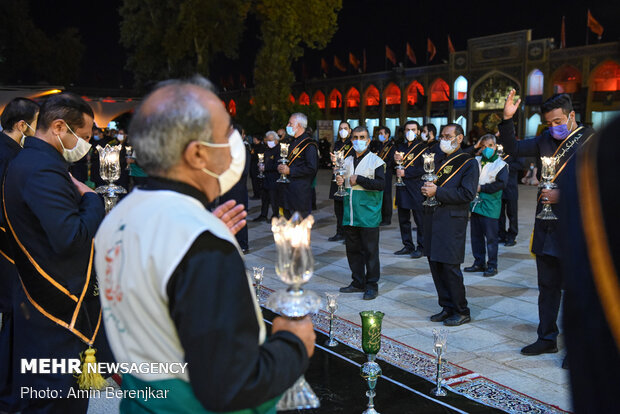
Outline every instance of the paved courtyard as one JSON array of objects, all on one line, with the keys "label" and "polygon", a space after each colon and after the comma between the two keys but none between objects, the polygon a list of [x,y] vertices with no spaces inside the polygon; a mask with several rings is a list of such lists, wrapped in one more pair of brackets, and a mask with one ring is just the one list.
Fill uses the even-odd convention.
[{"label": "paved courtyard", "polygon": [[[559,341],[560,353],[529,357],[521,355],[519,349],[535,340],[538,319],[536,269],[535,262],[528,249],[529,239],[533,226],[536,188],[519,185],[519,233],[516,247],[499,247],[499,274],[488,279],[477,273],[465,273],[465,284],[472,317],[471,323],[449,329],[447,360],[484,376],[494,381],[547,403],[569,410],[571,405],[568,373],[560,367],[565,353],[561,334]],[[379,284],[379,297],[373,301],[362,301],[362,294],[340,294],[338,316],[359,323],[359,311],[371,309],[385,312],[383,334],[415,348],[428,352],[432,350],[432,328],[443,325],[430,322],[428,316],[439,311],[435,290],[426,258],[414,259],[392,254],[402,247],[395,211],[391,226],[381,228],[380,243],[381,277]],[[321,170],[318,177],[317,197],[319,210],[313,213],[316,220],[312,234],[312,246],[315,258],[315,272],[307,287],[318,292],[337,292],[339,287],[350,284],[350,274],[343,242],[330,242],[326,239],[335,233],[335,219],[332,200],[327,200],[329,188],[329,171]],[[275,247],[268,223],[249,223],[250,252],[246,257],[247,267],[265,266],[264,285],[272,289],[283,287],[274,270]],[[250,201],[249,219],[259,215],[259,201]],[[471,265],[473,258],[468,236],[465,266]]]}]

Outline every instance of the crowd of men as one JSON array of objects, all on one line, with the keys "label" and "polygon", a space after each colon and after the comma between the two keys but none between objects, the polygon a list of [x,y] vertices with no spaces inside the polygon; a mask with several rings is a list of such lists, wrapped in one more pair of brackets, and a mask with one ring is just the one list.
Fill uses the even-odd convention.
[{"label": "crowd of men", "polygon": [[[89,348],[96,348],[98,361],[137,362],[188,362],[188,372],[160,375],[124,374],[122,388],[130,390],[169,389],[168,399],[125,398],[120,409],[127,412],[274,412],[277,399],[305,370],[314,351],[314,330],[308,317],[298,320],[275,318],[268,336],[242,257],[249,249],[245,207],[248,203],[248,178],[252,184],[253,198],[262,200],[258,222],[275,216],[310,215],[316,202],[316,176],[325,152],[310,132],[307,116],[299,112],[291,115],[286,126],[244,143],[244,130],[234,126],[207,79],[162,81],[143,101],[128,127],[134,154],[127,158],[135,188],[106,217],[102,198],[93,191],[94,144],[127,144],[127,135],[121,129],[105,136],[94,124],[93,109],[81,98],[70,93],[57,94],[37,103],[20,97],[7,104],[1,117],[0,152],[1,191],[0,246],[0,411],[31,413],[87,412],[88,398],[19,398],[22,387],[67,391],[78,386],[73,375],[20,373],[19,361],[25,358],[75,358]],[[569,95],[555,95],[540,107],[550,128],[534,139],[517,140],[512,119],[519,106],[512,91],[506,102],[501,124],[470,147],[464,146],[465,133],[459,124],[449,123],[437,131],[435,125],[406,121],[395,140],[390,129],[382,125],[373,131],[341,121],[329,158],[334,174],[330,188],[336,220],[332,242],[344,241],[352,282],[339,290],[344,293],[361,293],[364,300],[374,300],[379,293],[380,267],[379,247],[380,227],[390,225],[395,202],[403,247],[393,254],[418,259],[426,255],[441,309],[429,319],[451,327],[471,322],[461,265],[465,260],[466,233],[469,222],[474,264],[462,270],[496,276],[498,242],[513,247],[517,233],[517,172],[524,157],[557,156],[558,164],[554,180],[561,189],[541,189],[536,212],[550,203],[560,220],[536,220],[531,251],[536,255],[539,291],[538,340],[520,350],[525,356],[557,352],[558,316],[564,274],[572,281],[573,296],[583,283],[563,261],[562,230],[570,216],[560,206],[560,192],[570,194],[575,181],[564,178],[576,172],[575,152],[590,141],[594,131],[577,123]],[[581,346],[576,327],[571,336],[575,350]],[[607,325],[597,325],[598,332],[609,342]],[[345,160],[341,167],[334,165],[337,151]]]}]

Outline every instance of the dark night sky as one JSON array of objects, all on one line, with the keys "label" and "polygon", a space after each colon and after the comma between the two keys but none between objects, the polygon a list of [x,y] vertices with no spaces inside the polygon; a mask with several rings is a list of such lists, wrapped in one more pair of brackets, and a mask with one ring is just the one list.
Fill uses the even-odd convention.
[{"label": "dark night sky", "polygon": [[[321,51],[307,50],[304,58],[293,65],[300,74],[301,61],[305,61],[310,78],[320,75],[320,58],[325,57],[331,68],[334,54],[344,63],[348,63],[348,51],[353,52],[361,61],[362,49],[366,48],[369,72],[384,70],[384,48],[387,43],[395,52],[399,61],[405,62],[404,54],[406,42],[410,42],[421,65],[426,61],[426,37],[430,37],[437,48],[437,56],[432,63],[439,63],[448,56],[446,35],[450,35],[456,50],[465,50],[469,38],[532,28],[532,39],[552,37],[559,43],[562,14],[566,16],[566,39],[568,47],[585,44],[587,8],[605,28],[602,43],[620,39],[620,2],[616,0],[547,2],[543,1],[467,1],[345,0],[338,19],[339,28],[327,48]],[[32,19],[45,31],[51,34],[66,26],[77,26],[87,49],[84,56],[79,85],[116,88],[133,86],[131,74],[124,70],[126,54],[119,42],[119,19],[118,11],[122,0],[61,1],[31,0]],[[218,55],[214,60],[211,77],[215,82],[231,73],[236,80],[242,72],[250,81],[256,51],[260,45],[258,34],[259,24],[250,16],[241,46],[240,58],[234,62]],[[597,43],[596,35],[590,33],[590,43]],[[331,75],[336,75],[332,68]]]}]

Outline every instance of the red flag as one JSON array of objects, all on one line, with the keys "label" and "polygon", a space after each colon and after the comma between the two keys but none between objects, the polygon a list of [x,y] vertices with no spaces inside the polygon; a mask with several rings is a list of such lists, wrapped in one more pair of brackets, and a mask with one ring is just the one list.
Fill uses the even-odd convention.
[{"label": "red flag", "polygon": [[604,30],[603,26],[595,19],[594,19],[588,8],[587,17],[587,27],[593,32],[598,35],[599,40],[600,39]]},{"label": "red flag", "polygon": [[357,70],[358,68],[359,70],[360,62],[350,51],[349,56],[349,63]]},{"label": "red flag", "polygon": [[429,63],[435,57],[436,53],[436,48],[432,41],[431,42],[430,38],[427,38],[427,51],[429,54]]},{"label": "red flag", "polygon": [[323,71],[323,73],[327,74],[328,72],[328,65],[324,58],[321,58],[321,67]]},{"label": "red flag", "polygon": [[406,54],[409,59],[413,64],[417,64],[416,56],[415,55],[413,50],[408,42],[407,41],[406,48]]},{"label": "red flag", "polygon": [[560,35],[561,40],[560,44],[560,48],[566,48],[566,43],[565,24],[565,16],[562,17],[561,32],[561,37]]},{"label": "red flag", "polygon": [[367,68],[367,62],[366,51],[367,50],[363,49],[363,65],[362,69],[364,73],[366,72]]},{"label": "red flag", "polygon": [[346,66],[342,64],[342,63],[338,58],[338,57],[334,55],[334,59],[333,63],[336,68],[343,72],[346,72]]},{"label": "red flag", "polygon": [[448,48],[449,54],[451,54],[455,53],[455,49],[453,45],[449,34],[448,37]]},{"label": "red flag", "polygon": [[385,48],[386,59],[390,60],[395,66],[396,64],[396,57],[393,51],[386,45]]}]

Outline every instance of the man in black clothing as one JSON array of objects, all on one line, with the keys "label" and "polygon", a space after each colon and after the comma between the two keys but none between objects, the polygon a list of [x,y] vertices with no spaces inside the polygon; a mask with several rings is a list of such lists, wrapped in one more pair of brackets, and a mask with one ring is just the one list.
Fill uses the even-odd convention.
[{"label": "man in black clothing", "polygon": [[262,186],[263,182],[261,178],[258,178],[259,173],[258,168],[258,153],[264,153],[265,149],[264,143],[259,137],[255,135],[252,139],[252,143],[250,146],[250,169],[249,174],[251,179],[252,185],[253,194],[251,198],[252,200],[256,200],[260,199],[262,191]]},{"label": "man in black clothing", "polygon": [[[304,371],[314,350],[314,331],[308,316],[301,320],[275,319],[272,328],[272,335],[266,339],[263,320],[238,246],[232,234],[246,223],[230,218],[230,230],[217,217],[236,217],[243,209],[210,214],[204,206],[230,189],[241,176],[245,153],[239,132],[230,127],[230,117],[205,78],[196,77],[189,81],[168,81],[158,86],[144,101],[134,116],[130,129],[138,162],[149,176],[146,186],[131,193],[107,217],[96,238],[97,269],[109,269],[102,281],[102,290],[122,291],[122,301],[114,295],[101,295],[107,317],[116,322],[106,325],[114,355],[127,360],[188,362],[186,375],[171,373],[160,376],[139,373],[123,376],[123,387],[138,390],[148,389],[164,379],[170,391],[165,399],[146,401],[128,396],[123,405],[144,412],[226,412],[242,410],[249,412],[267,412],[275,406],[278,398]],[[235,204],[231,201],[224,206],[228,209]],[[144,334],[155,331],[157,335]]]},{"label": "man in black clothing", "polygon": [[318,145],[306,131],[307,125],[307,116],[301,113],[294,113],[289,119],[287,126],[287,135],[293,137],[289,147],[288,158],[288,164],[280,164],[278,167],[278,173],[287,175],[290,181],[289,183],[279,183],[282,193],[282,201],[285,218],[290,218],[296,210],[304,217],[310,214],[312,209],[312,183],[318,171]]},{"label": "man in black clothing", "polygon": [[460,265],[464,260],[466,232],[470,203],[475,197],[479,179],[479,170],[476,160],[461,150],[460,146],[464,137],[464,133],[460,125],[452,123],[445,126],[439,136],[441,153],[435,153],[435,172],[438,177],[435,182],[426,182],[420,191],[427,197],[435,196],[440,205],[433,207],[426,207],[424,216],[425,236],[424,252],[428,259],[434,283],[438,294],[439,304],[442,308],[441,312],[430,317],[431,322],[442,322],[448,326],[457,326],[471,321],[470,312],[467,303],[463,278]]},{"label": "man in black clothing", "polygon": [[265,148],[263,154],[264,164],[261,169],[259,165],[259,172],[262,171],[264,175],[262,179],[261,208],[261,214],[252,220],[253,222],[268,221],[268,214],[270,205],[272,210],[272,217],[278,217],[277,184],[277,180],[279,177],[277,170],[278,161],[280,157],[279,137],[275,131],[268,131],[265,136]]},{"label": "man in black clothing", "polygon": [[[5,411],[10,412],[19,410],[18,404],[20,399],[17,390],[13,389],[13,364],[17,362],[13,360],[12,350],[13,332],[13,313],[12,292],[18,282],[18,276],[11,253],[2,212],[2,199],[0,195],[0,312],[2,320],[0,324],[0,412]],[[4,173],[8,164],[20,151],[26,136],[31,136],[35,133],[39,109],[39,105],[27,98],[15,98],[7,104],[0,118],[3,130],[0,134],[0,186],[4,177]]]},{"label": "man in black clothing", "polygon": [[385,163],[385,184],[383,192],[383,196],[381,214],[382,217],[380,226],[387,226],[391,224],[393,209],[392,186],[392,177],[394,173],[394,168],[395,164],[394,157],[394,153],[396,149],[394,142],[391,138],[391,129],[385,126],[381,126],[378,131],[378,141],[372,141],[377,143],[374,149],[371,146],[371,151],[375,152]]},{"label": "man in black clothing", "polygon": [[[335,176],[337,175],[337,167],[334,162],[332,164],[334,179],[331,180],[328,198],[334,200],[334,211],[336,219],[336,234],[328,239],[328,241],[343,241],[345,238],[342,224],[343,214],[343,196],[336,196],[335,194],[337,191],[338,187],[335,180]],[[344,155],[343,159],[345,159],[354,152],[350,137],[351,135],[351,127],[347,121],[342,121],[339,126],[338,134],[335,140],[333,147],[332,154],[335,154],[336,151],[342,151]]]},{"label": "man in black clothing", "polygon": [[[544,117],[550,128],[531,140],[516,141],[514,124],[512,119],[519,107],[520,99],[514,102],[515,91],[513,89],[507,98],[503,113],[503,120],[499,125],[499,142],[503,145],[505,153],[515,157],[536,157],[538,169],[538,179],[540,180],[542,156],[555,157],[556,163],[554,182],[562,187],[564,178],[563,173],[574,160],[573,156],[579,147],[595,133],[592,129],[577,124],[570,97],[566,94],[555,95],[544,102],[541,108]],[[553,210],[558,220],[543,220],[536,218],[532,243],[532,251],[536,256],[539,295],[538,299],[539,323],[537,331],[538,340],[520,350],[523,355],[534,355],[557,352],[557,337],[559,333],[557,322],[562,293],[562,261],[561,242],[558,227],[563,219],[558,211]],[[558,202],[561,192],[557,189],[542,189],[538,198],[536,212],[540,214],[544,204],[554,205]]]}]

